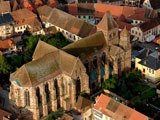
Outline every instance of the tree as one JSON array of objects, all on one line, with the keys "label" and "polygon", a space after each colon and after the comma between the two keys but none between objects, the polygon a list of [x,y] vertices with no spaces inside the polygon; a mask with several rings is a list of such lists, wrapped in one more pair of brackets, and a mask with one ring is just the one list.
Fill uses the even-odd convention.
[{"label": "tree", "polygon": [[6,59],[2,56],[0,54],[0,72],[1,76],[3,73],[4,75],[9,74],[12,68],[8,63]]},{"label": "tree", "polygon": [[3,87],[4,82],[8,83],[9,81],[8,82],[9,78],[9,75],[12,70],[12,66],[9,64],[8,63],[6,59],[4,57],[0,55],[0,83]]},{"label": "tree", "polygon": [[125,74],[125,78],[124,78],[127,83],[130,82],[135,82],[141,79],[142,77],[142,75],[138,72],[133,70]]},{"label": "tree", "polygon": [[102,84],[102,88],[105,89],[110,89],[108,90],[112,89],[115,89],[118,85],[118,81],[116,77],[116,75],[114,75],[110,78],[105,80]]},{"label": "tree", "polygon": [[121,86],[121,91],[125,92],[127,89],[125,81],[123,79]]},{"label": "tree", "polygon": [[31,36],[27,39],[25,39],[23,40],[24,44],[23,51],[24,49],[24,61],[27,62],[31,61],[32,60],[32,56],[33,54],[39,39],[47,43],[60,49],[69,44],[70,42],[66,40],[62,33],[58,32],[59,33],[53,34],[49,39],[47,36],[41,35]]},{"label": "tree", "polygon": [[46,42],[51,45],[52,45],[60,49],[67,45],[71,43],[72,42],[70,42],[67,40],[66,39],[61,32],[57,32],[56,34],[52,34],[54,35],[49,39],[47,39],[49,40],[44,42]]}]

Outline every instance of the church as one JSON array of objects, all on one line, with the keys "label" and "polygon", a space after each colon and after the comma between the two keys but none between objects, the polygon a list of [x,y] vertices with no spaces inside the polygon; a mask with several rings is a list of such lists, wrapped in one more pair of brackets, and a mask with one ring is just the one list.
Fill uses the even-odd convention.
[{"label": "church", "polygon": [[130,35],[125,27],[119,35],[119,33],[117,24],[109,13],[107,12],[101,22],[97,26],[97,32],[87,37],[81,39],[70,44],[66,46],[60,50],[40,40],[39,41],[33,55],[32,61],[25,64],[21,67],[15,72],[10,75],[11,86],[10,87],[10,99],[19,107],[24,108],[21,114],[29,118],[25,118],[28,120],[32,119],[39,120],[42,116],[46,116],[51,111],[55,111],[62,106],[66,110],[72,110],[75,106],[76,100],[80,93],[87,93],[92,95],[101,89],[101,85],[103,81],[111,76],[111,75],[116,74],[117,76],[122,75],[123,72],[128,71],[131,67],[131,52]]},{"label": "church", "polygon": [[76,100],[78,96],[79,96],[81,92],[90,93],[89,84],[89,80],[85,67],[79,58],[75,57],[44,42],[39,40],[33,56],[33,60],[19,68],[18,70],[10,75],[11,86],[10,87],[10,99],[19,107],[23,107],[21,114],[28,120],[33,120],[31,119],[39,120],[43,116],[47,116],[49,112],[54,111],[63,106],[64,110],[69,110],[75,107]]}]

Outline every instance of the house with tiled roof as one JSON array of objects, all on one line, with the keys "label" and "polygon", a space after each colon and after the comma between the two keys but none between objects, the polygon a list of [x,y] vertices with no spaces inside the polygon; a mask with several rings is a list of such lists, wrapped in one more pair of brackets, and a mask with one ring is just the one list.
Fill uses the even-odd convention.
[{"label": "house with tiled roof", "polygon": [[0,14],[5,13],[10,13],[11,12],[10,1],[0,1]]},{"label": "house with tiled roof", "polygon": [[96,1],[92,0],[75,0],[75,3],[94,3]]},{"label": "house with tiled roof", "polygon": [[13,52],[16,52],[17,48],[16,49],[16,45],[13,40],[14,39],[9,39],[1,41],[0,42],[0,51],[4,52],[3,53],[3,55],[10,54]]},{"label": "house with tiled roof", "polygon": [[4,14],[0,14],[0,40],[5,39],[8,37],[10,37],[14,32],[14,20],[10,13],[6,13]]},{"label": "house with tiled roof", "polygon": [[12,11],[18,10],[20,7],[19,2],[18,4],[17,0],[11,0],[11,4],[10,2]]},{"label": "house with tiled roof", "polygon": [[10,116],[13,115],[9,112],[0,108],[0,120],[10,120]]},{"label": "house with tiled roof", "polygon": [[159,12],[160,12],[160,1],[158,0],[144,0],[143,5],[143,7],[156,10]]},{"label": "house with tiled roof", "polygon": [[141,3],[142,0],[123,0],[123,2],[125,6],[128,6],[137,7],[135,6],[140,7]]},{"label": "house with tiled roof", "polygon": [[[60,9],[64,11],[81,19],[91,23],[92,24],[98,24],[103,17],[106,12],[109,11],[110,13],[117,22],[118,20],[119,25],[123,30],[124,27],[124,23],[127,27],[129,31],[130,26],[133,27],[133,26],[147,21],[151,19],[151,18],[155,18],[158,16],[157,13],[157,12],[143,8],[132,7],[124,6],[120,6],[108,4],[96,3],[98,4],[90,3],[83,3],[79,4],[69,4],[57,7]],[[120,16],[124,16],[125,20],[119,20],[118,19]]]},{"label": "house with tiled roof", "polygon": [[155,36],[160,34],[160,20],[159,18],[157,19],[152,19],[151,21],[147,22],[141,24],[131,28],[131,35],[136,36],[140,42],[147,42],[145,41],[150,42],[155,38]]},{"label": "house with tiled roof", "polygon": [[76,41],[80,39],[90,35],[96,32],[96,28],[95,26],[80,19],[73,16],[58,9],[54,8],[53,9],[48,6],[44,5],[46,6],[39,7],[37,10],[40,17],[42,21],[46,28],[51,26],[55,26],[58,31],[62,32],[63,35],[68,39],[72,41]]},{"label": "house with tiled roof", "polygon": [[99,120],[109,120],[107,119],[112,120],[110,119],[117,120],[148,120],[149,118],[143,114],[123,104],[115,100],[110,97],[106,96],[108,95],[100,94],[102,95],[98,96],[97,95],[96,102],[93,109],[94,111],[93,116],[94,114],[94,119]]},{"label": "house with tiled roof", "polygon": [[118,5],[123,5],[123,0],[97,0],[97,3],[102,3],[106,4],[107,2],[107,4]]},{"label": "house with tiled roof", "polygon": [[44,34],[44,32],[41,24],[38,19],[36,14],[35,14],[29,10],[25,8],[24,9],[20,9],[12,12],[11,14],[14,20],[15,24],[15,31],[16,33],[23,32],[27,29],[34,35],[37,34]]},{"label": "house with tiled roof", "polygon": [[31,11],[34,9],[32,2],[33,1],[27,0],[20,0],[19,2],[19,6],[20,4],[21,8],[25,8]]},{"label": "house with tiled roof", "polygon": [[[92,120],[93,118],[93,102],[90,100],[84,97],[80,96],[78,96],[78,99],[75,106],[75,110],[78,116],[79,114],[81,116],[81,120]],[[76,114],[72,115],[74,116],[75,120],[78,120],[78,118],[76,118]]]},{"label": "house with tiled roof", "polygon": [[141,71],[141,72],[145,77],[145,78],[154,83],[155,83],[159,82],[160,78],[160,56],[159,52],[155,51],[152,51],[148,49],[144,49],[137,57],[136,55],[135,64],[135,68],[140,71]]},{"label": "house with tiled roof", "polygon": [[66,113],[65,114],[64,113],[62,117],[57,119],[58,120],[74,120],[74,118],[70,115]]},{"label": "house with tiled roof", "polygon": [[48,6],[53,8],[54,7],[60,6],[59,5],[59,4],[58,0],[48,0],[47,3]]}]

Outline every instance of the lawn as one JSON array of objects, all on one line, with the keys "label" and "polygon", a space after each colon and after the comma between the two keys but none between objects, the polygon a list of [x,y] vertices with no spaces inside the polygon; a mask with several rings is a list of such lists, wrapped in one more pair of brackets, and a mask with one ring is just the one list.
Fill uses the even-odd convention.
[{"label": "lawn", "polygon": [[153,98],[156,94],[156,90],[157,89],[153,88],[147,91],[139,97],[142,99],[149,99]]},{"label": "lawn", "polygon": [[157,99],[150,104],[152,104],[157,107],[160,108],[160,98]]},{"label": "lawn", "polygon": [[[144,84],[145,83],[138,82],[134,83],[132,89],[128,89],[127,91],[123,91],[119,90],[115,92],[120,96],[121,96],[125,99],[129,100],[133,100],[134,102],[133,97],[134,99],[137,95],[138,96],[144,92],[150,89],[150,87],[149,86]],[[154,94],[155,96],[154,91],[155,90],[150,90],[152,91],[148,91],[150,92],[145,94],[140,98],[138,99],[145,99],[151,96],[151,98]]]},{"label": "lawn", "polygon": [[136,83],[135,82],[134,87],[132,91],[133,93],[142,92],[143,92],[150,88],[149,86],[142,83]]}]

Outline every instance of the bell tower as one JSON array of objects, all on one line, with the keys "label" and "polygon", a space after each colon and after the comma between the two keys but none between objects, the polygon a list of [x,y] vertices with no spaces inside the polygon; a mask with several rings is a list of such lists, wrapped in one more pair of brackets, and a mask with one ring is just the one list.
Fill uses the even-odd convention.
[{"label": "bell tower", "polygon": [[127,27],[125,27],[120,34],[120,40],[119,45],[125,50],[132,48],[131,47],[130,39],[130,35],[127,29],[125,28]]}]

